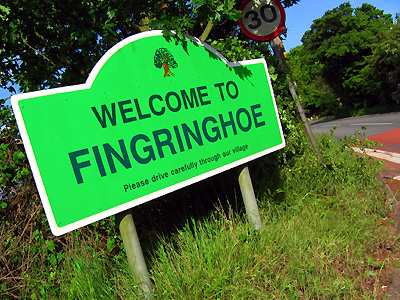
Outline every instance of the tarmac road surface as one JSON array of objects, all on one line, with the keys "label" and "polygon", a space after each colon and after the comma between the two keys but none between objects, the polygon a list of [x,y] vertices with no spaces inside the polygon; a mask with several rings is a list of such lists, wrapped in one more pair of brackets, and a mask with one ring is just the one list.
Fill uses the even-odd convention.
[{"label": "tarmac road surface", "polygon": [[[365,137],[369,137],[398,128],[400,127],[400,112],[395,112],[391,113],[370,115],[340,119],[334,119],[314,120],[310,122],[310,124],[312,131],[316,136],[323,133],[329,133],[332,129],[336,128],[334,131],[334,135],[339,138],[344,138],[344,136],[350,136],[354,134],[358,131],[365,133]],[[367,128],[364,131],[363,128]]]}]

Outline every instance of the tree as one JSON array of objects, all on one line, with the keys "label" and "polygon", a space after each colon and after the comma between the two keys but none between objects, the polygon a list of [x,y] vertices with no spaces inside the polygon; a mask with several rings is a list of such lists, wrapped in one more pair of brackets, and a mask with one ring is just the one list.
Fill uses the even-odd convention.
[{"label": "tree", "polygon": [[[328,84],[337,99],[347,108],[372,106],[381,103],[391,102],[389,99],[385,99],[377,92],[376,82],[372,81],[371,73],[375,72],[369,64],[369,58],[373,53],[375,45],[382,43],[381,36],[390,31],[393,25],[393,19],[389,15],[369,4],[364,4],[359,8],[353,9],[349,3],[343,3],[338,7],[326,12],[322,18],[314,20],[310,30],[306,32],[302,39],[304,49],[298,53],[306,63],[310,55],[315,56],[315,62],[319,63],[321,67],[315,76],[321,76],[326,84]],[[380,83],[384,78],[379,78]]]},{"label": "tree", "polygon": [[367,77],[371,83],[368,87],[368,92],[371,94],[378,93],[378,99],[382,102],[390,103],[387,99],[391,99],[393,103],[400,104],[400,55],[399,51],[400,45],[400,25],[398,21],[389,31],[384,32],[379,42],[375,43],[372,48],[372,54],[367,59],[368,66],[364,70],[366,79]]},{"label": "tree", "polygon": [[168,49],[164,48],[160,48],[156,50],[154,57],[154,65],[158,68],[164,67],[164,77],[176,76],[175,75],[170,69],[171,68],[176,68],[178,65],[173,56]]}]

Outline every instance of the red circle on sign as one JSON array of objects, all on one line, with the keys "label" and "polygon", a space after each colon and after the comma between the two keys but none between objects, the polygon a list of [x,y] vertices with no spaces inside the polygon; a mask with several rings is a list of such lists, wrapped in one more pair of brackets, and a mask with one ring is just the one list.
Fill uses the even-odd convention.
[{"label": "red circle on sign", "polygon": [[[241,5],[239,9],[242,11],[242,17],[238,21],[240,27],[244,34],[250,38],[259,41],[266,41],[274,39],[275,37],[279,35],[284,28],[285,26],[285,21],[286,17],[284,9],[282,5],[279,0],[270,0],[269,3],[272,2],[278,7],[279,11],[280,21],[276,29],[272,32],[265,35],[257,35],[248,30],[252,28],[247,28],[243,21],[243,12],[248,4],[252,2],[256,2],[253,0],[245,0]],[[256,21],[257,21],[261,22],[262,21],[259,17]],[[266,2],[265,0],[261,0],[260,2]],[[257,13],[254,11],[255,15],[254,13],[253,18]],[[267,18],[263,18],[264,20]]]}]

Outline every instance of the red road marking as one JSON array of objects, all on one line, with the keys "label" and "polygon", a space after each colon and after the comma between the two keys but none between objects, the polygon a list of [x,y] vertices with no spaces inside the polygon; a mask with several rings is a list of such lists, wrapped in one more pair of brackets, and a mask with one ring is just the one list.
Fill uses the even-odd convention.
[{"label": "red road marking", "polygon": [[[381,150],[386,151],[388,155],[391,155],[390,152],[395,153],[400,153],[400,127],[392,130],[376,135],[369,137],[368,136],[368,140],[384,144],[380,147],[376,147],[377,150]],[[400,192],[400,163],[397,163],[397,161],[390,160],[386,160],[383,158],[376,158],[383,161],[385,168],[381,173],[382,177],[384,177],[386,182],[389,186],[398,199],[399,198]]]},{"label": "red road marking", "polygon": [[377,147],[377,149],[392,152],[400,153],[400,128],[397,128],[380,134],[369,137],[367,139],[375,142],[378,142],[384,145],[383,147]]}]

